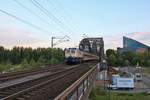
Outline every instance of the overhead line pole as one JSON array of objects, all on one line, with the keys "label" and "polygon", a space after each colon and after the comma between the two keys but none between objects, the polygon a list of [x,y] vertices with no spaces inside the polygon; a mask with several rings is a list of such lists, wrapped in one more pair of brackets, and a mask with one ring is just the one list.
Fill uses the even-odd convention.
[{"label": "overhead line pole", "polygon": [[[64,41],[69,41],[70,37],[66,35],[62,37],[53,37],[52,35],[51,40],[51,48],[53,48],[54,47],[54,39],[59,39],[57,43],[55,43],[56,46],[58,43],[66,42]],[[66,39],[65,40],[65,38],[66,38]]]},{"label": "overhead line pole", "polygon": [[51,40],[51,48],[53,48],[53,41],[54,37],[52,37]]}]

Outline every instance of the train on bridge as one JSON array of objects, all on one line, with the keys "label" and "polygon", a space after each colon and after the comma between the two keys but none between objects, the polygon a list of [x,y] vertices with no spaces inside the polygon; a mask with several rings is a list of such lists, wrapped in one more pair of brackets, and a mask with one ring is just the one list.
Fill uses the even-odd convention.
[{"label": "train on bridge", "polygon": [[85,38],[82,40],[81,41],[79,45],[79,48],[69,48],[65,49],[65,62],[68,64],[74,64],[81,63],[87,61],[91,61],[95,60],[100,61],[98,60],[102,61],[104,57],[104,45],[103,38]]}]

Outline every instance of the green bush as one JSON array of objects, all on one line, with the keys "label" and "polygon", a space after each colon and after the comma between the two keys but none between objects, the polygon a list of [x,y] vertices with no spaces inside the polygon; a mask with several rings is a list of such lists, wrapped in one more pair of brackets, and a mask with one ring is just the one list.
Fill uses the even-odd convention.
[{"label": "green bush", "polygon": [[95,89],[92,89],[91,94],[90,92],[89,98],[92,99],[96,97],[96,93]]},{"label": "green bush", "polygon": [[96,89],[96,94],[99,95],[106,95],[106,91],[100,88],[96,88],[95,91]]},{"label": "green bush", "polygon": [[53,58],[50,60],[50,64],[58,64],[59,61],[57,59]]},{"label": "green bush", "polygon": [[109,67],[110,66],[137,66],[135,65],[139,64],[139,66],[150,67],[150,52],[144,52],[142,53],[138,52],[140,53],[136,52],[128,51],[122,53],[116,52],[116,51],[112,49],[107,49],[109,50],[106,50],[107,59],[106,59]]},{"label": "green bush", "polygon": [[31,58],[30,65],[30,66],[35,67],[38,65],[33,58],[32,60]]},{"label": "green bush", "polygon": [[22,69],[25,69],[29,68],[29,64],[27,60],[28,59],[24,59],[21,63],[22,64],[20,64]]},{"label": "green bush", "polygon": [[2,64],[0,64],[0,73],[1,73],[5,70],[5,66]]}]

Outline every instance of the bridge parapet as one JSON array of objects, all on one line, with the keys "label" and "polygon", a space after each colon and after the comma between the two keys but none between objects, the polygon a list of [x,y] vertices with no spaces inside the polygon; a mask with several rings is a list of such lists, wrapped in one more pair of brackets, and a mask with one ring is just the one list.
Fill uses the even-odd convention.
[{"label": "bridge parapet", "polygon": [[87,96],[87,92],[89,92],[91,87],[92,87],[96,79],[96,78],[98,71],[98,65],[96,65],[93,67],[86,73],[80,78],[76,81],[70,86],[59,95],[53,100],[82,100],[83,97]]}]

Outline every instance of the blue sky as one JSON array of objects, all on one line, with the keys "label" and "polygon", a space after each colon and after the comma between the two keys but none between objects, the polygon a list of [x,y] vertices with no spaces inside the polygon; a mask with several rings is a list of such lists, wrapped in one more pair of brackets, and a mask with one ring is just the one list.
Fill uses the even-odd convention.
[{"label": "blue sky", "polygon": [[47,16],[31,3],[32,0],[16,0],[31,10],[44,20],[41,20],[36,16],[16,3],[15,0],[0,0],[0,9],[8,12],[29,22],[36,25],[41,28],[48,32],[43,32],[30,26],[23,23],[1,12],[0,13],[0,45],[10,48],[16,45],[18,46],[45,47],[50,47],[50,37],[55,36],[61,36],[68,35],[71,37],[71,41],[57,45],[57,47],[63,47],[63,48],[68,46],[72,47],[77,46],[79,42],[82,38],[82,35],[85,34],[90,37],[103,37],[105,44],[105,48],[115,48],[122,45],[122,36],[124,35],[138,40],[150,46],[150,38],[146,38],[150,36],[150,18],[149,20],[150,12],[150,0],[35,0],[43,6],[50,12],[49,17]]}]

